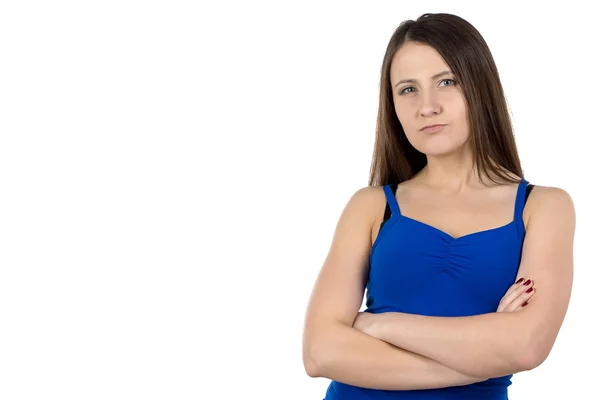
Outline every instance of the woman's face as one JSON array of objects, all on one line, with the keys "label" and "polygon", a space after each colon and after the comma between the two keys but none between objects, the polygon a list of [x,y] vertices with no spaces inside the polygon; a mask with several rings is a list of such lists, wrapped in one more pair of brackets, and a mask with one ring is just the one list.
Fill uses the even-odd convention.
[{"label": "woman's face", "polygon": [[[463,93],[450,69],[443,59],[436,50],[429,46],[412,42],[406,42],[396,53],[392,60],[390,74],[395,111],[409,141],[417,150],[427,155],[440,155],[450,153],[462,148],[467,142],[469,138],[469,132],[466,102]],[[444,124],[443,128],[436,132],[428,132],[421,130],[425,125]],[[408,82],[404,80],[413,80]]]}]

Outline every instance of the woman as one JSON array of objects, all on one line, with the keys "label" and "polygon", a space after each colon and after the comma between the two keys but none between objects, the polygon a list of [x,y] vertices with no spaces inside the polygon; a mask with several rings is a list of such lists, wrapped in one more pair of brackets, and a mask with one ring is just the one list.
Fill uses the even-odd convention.
[{"label": "woman", "polygon": [[[564,189],[530,184],[524,179],[500,80],[492,55],[478,31],[464,19],[450,14],[424,14],[415,21],[404,21],[394,32],[384,57],[380,85],[380,98],[375,147],[369,186],[357,190],[348,202],[338,222],[331,247],[317,279],[308,305],[303,336],[303,360],[308,375],[332,379],[325,399],[506,399],[512,374],[538,367],[548,356],[567,311],[573,279],[573,247],[575,215],[572,199]],[[366,311],[358,313],[366,290]]]}]

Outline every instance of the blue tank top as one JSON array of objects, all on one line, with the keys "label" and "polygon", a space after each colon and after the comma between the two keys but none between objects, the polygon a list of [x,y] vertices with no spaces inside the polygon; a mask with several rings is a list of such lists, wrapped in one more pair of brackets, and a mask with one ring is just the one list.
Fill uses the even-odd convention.
[{"label": "blue tank top", "polygon": [[[445,232],[430,225],[402,215],[391,184],[382,186],[392,215],[383,224],[371,249],[369,278],[367,284],[366,312],[376,313],[397,312],[434,316],[452,317],[477,315],[496,311],[500,301],[510,286],[515,282],[520,262],[525,230],[522,215],[526,199],[528,181],[522,179],[518,186],[512,221],[504,226],[467,234],[456,238]],[[399,399],[456,400],[478,399],[495,400],[506,399],[512,376],[508,375],[468,385],[433,389],[409,390],[383,390],[362,388],[331,380],[325,400]]]}]

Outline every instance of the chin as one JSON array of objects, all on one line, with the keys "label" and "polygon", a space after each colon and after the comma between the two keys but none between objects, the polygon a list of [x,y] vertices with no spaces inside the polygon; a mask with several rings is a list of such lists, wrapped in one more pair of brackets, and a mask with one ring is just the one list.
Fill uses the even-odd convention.
[{"label": "chin", "polygon": [[446,144],[442,143],[436,144],[430,143],[424,146],[414,147],[419,151],[427,155],[435,156],[449,154],[458,151],[461,147],[454,144]]},{"label": "chin", "polygon": [[418,146],[413,146],[419,151],[425,154],[434,156],[450,154],[452,153],[461,151],[467,143],[466,141],[462,141],[458,143],[449,141],[447,137],[438,137],[442,140],[436,140],[433,138],[435,140],[428,140],[424,141]]}]

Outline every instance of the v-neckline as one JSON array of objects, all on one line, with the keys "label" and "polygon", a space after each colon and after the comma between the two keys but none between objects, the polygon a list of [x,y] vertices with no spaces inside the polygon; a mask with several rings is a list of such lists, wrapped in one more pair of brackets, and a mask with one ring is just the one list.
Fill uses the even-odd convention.
[{"label": "v-neckline", "polygon": [[434,226],[413,218],[404,215],[401,210],[396,196],[397,186],[395,190],[390,190],[395,204],[395,208],[399,218],[407,221],[411,221],[421,226],[425,227],[442,235],[449,240],[454,242],[462,239],[479,236],[488,233],[492,233],[512,226],[518,221],[516,220],[517,214],[516,212],[519,202],[523,184],[528,183],[524,178],[522,178],[517,187],[515,202],[513,208],[514,212],[512,221],[504,225],[474,232],[469,233],[456,237],[441,229]]},{"label": "v-neckline", "polygon": [[483,234],[490,233],[501,230],[501,229],[505,229],[511,226],[515,223],[515,219],[504,225],[479,231],[468,233],[457,237],[453,236],[445,231],[436,227],[421,221],[406,216],[400,213],[399,218],[406,220],[411,221],[425,227],[437,232],[441,234],[447,238],[452,241],[457,241],[466,238]]}]

